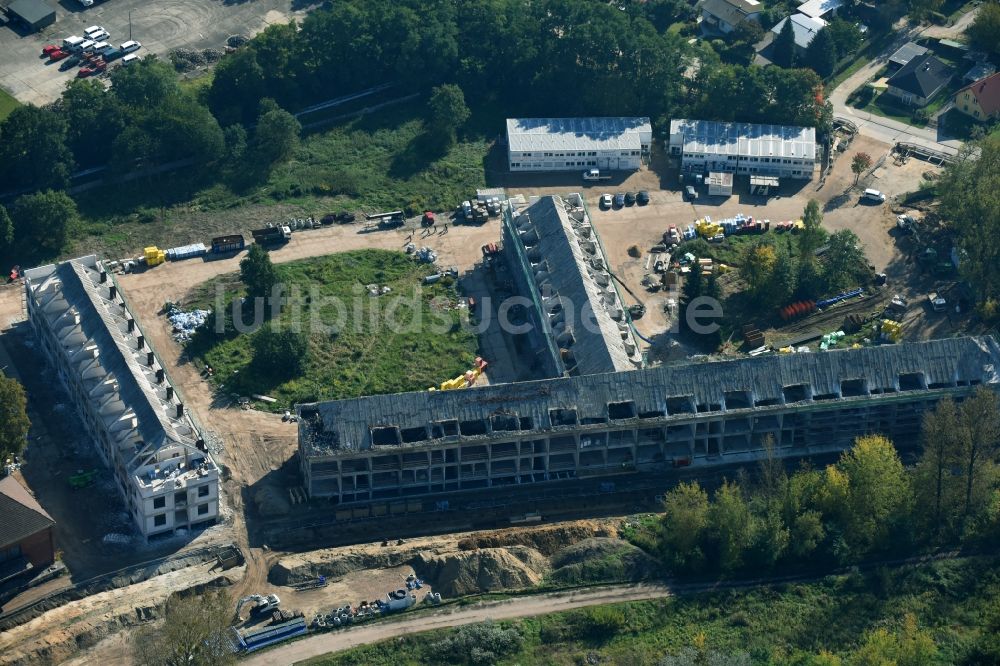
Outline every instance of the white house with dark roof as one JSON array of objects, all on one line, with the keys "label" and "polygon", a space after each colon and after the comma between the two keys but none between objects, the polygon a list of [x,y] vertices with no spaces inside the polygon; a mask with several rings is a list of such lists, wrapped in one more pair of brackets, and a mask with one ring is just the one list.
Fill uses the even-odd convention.
[{"label": "white house with dark roof", "polygon": [[916,106],[924,106],[929,103],[934,96],[945,87],[954,75],[953,69],[928,52],[923,55],[913,58],[887,81],[887,94],[897,98],[904,104]]}]

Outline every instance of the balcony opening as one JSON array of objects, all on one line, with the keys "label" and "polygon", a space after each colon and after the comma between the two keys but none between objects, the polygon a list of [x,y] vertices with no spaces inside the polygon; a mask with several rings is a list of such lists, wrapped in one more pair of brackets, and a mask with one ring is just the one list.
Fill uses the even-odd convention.
[{"label": "balcony opening", "polygon": [[576,409],[567,409],[557,408],[555,409],[550,409],[549,412],[550,422],[553,427],[566,426],[571,426],[576,425],[578,421]]},{"label": "balcony opening", "polygon": [[618,420],[631,419],[636,417],[636,409],[634,401],[625,401],[621,402],[616,402],[608,403],[608,415],[611,420]]},{"label": "balcony opening", "polygon": [[382,445],[399,445],[401,442],[400,429],[396,426],[385,426],[381,427],[372,427],[371,432],[372,444],[377,446]]}]

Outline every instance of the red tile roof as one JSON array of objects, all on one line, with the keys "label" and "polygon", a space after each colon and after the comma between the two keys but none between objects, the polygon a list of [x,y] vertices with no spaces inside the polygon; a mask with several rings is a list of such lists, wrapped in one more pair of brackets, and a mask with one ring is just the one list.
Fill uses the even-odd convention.
[{"label": "red tile roof", "polygon": [[13,476],[8,476],[0,480],[0,514],[4,517],[0,522],[0,548],[4,548],[16,543],[53,525],[54,521],[22,485]]},{"label": "red tile roof", "polygon": [[966,91],[971,92],[976,99],[980,107],[986,115],[991,115],[1000,111],[1000,71],[990,76],[975,82],[960,90],[959,93]]}]

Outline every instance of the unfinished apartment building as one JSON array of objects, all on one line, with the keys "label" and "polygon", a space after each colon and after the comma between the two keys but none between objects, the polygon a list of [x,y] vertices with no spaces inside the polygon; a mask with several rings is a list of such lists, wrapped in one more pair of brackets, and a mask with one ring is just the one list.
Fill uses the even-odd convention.
[{"label": "unfinished apartment building", "polygon": [[205,443],[141,331],[111,275],[93,255],[29,270],[25,274],[28,316],[44,354],[57,371],[91,439],[114,475],[117,486],[139,533],[147,538],[215,522],[219,514],[219,473]]},{"label": "unfinished apartment building", "polygon": [[960,399],[979,385],[999,386],[1000,348],[992,337],[963,338],[808,354],[776,355],[479,387],[464,390],[375,396],[299,406],[299,450],[306,487],[312,497],[348,503],[527,484],[632,471],[655,471],[676,464],[716,464],[751,461],[762,456],[766,440],[772,440],[778,456],[801,456],[844,449],[859,435],[878,433],[891,437],[900,446],[916,444],[923,413],[945,395]]},{"label": "unfinished apartment building", "polygon": [[519,208],[512,202],[505,206],[503,218],[503,248],[517,293],[531,302],[519,324],[528,324],[528,331],[519,334],[521,343],[543,376],[552,377],[607,373],[636,369],[642,366],[642,356],[621,299],[608,269],[604,251],[578,194],[566,197],[549,196],[533,199],[529,205]]}]

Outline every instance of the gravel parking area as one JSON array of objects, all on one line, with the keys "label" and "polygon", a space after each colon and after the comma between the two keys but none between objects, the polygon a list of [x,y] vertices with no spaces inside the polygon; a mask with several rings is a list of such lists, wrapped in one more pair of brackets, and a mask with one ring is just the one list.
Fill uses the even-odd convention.
[{"label": "gravel parking area", "polygon": [[[104,26],[111,34],[110,42],[117,45],[129,39],[129,17],[131,12],[132,38],[142,43],[140,57],[152,53],[164,58],[169,51],[182,47],[196,49],[224,49],[227,37],[234,34],[253,35],[273,23],[284,23],[305,13],[299,0],[252,0],[244,3],[219,0],[159,0],[152,2],[137,0],[106,0],[84,9],[77,0],[62,0],[55,4],[57,22],[39,33],[25,34],[20,28],[0,27],[0,85],[22,102],[43,105],[56,100],[68,82],[76,76],[76,68],[59,72],[59,63],[51,63],[40,57],[43,44],[60,44],[65,36],[82,34],[84,28],[94,25]],[[293,3],[299,10],[292,12]]]}]

